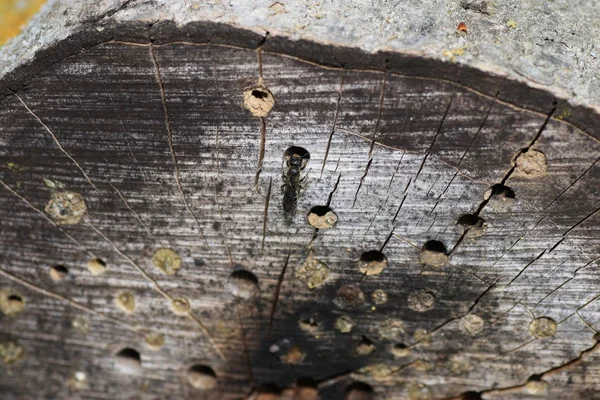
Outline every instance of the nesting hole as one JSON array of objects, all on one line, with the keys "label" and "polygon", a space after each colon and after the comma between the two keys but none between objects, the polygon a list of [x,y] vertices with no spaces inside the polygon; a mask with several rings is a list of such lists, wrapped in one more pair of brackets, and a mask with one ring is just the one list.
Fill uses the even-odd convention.
[{"label": "nesting hole", "polygon": [[363,382],[354,382],[346,387],[346,391],[345,400],[369,400],[373,398],[374,391],[372,387],[368,384]]},{"label": "nesting hole", "polygon": [[65,266],[61,265],[54,265],[56,266],[51,266],[49,269],[49,275],[51,279],[55,282],[59,282],[65,279],[69,272],[67,268]]},{"label": "nesting hole", "polygon": [[360,355],[364,356],[369,355],[375,351],[376,347],[373,341],[372,341],[368,338],[364,336],[362,336],[361,341],[357,344],[356,348],[356,352]]},{"label": "nesting hole", "polygon": [[496,184],[492,186],[491,191],[491,195],[494,196],[500,196],[513,199],[516,198],[515,192],[509,187],[502,184]]},{"label": "nesting hole", "polygon": [[316,206],[312,207],[307,216],[308,223],[313,227],[319,229],[328,229],[334,227],[338,220],[337,216],[330,207],[326,206]]},{"label": "nesting hole", "polygon": [[124,348],[117,353],[115,357],[115,363],[116,369],[120,372],[127,374],[138,374],[141,370],[141,358],[140,354],[137,350],[130,348]]},{"label": "nesting hole", "polygon": [[484,194],[484,199],[488,200],[490,207],[494,209],[499,211],[503,211],[509,209],[514,204],[516,197],[515,192],[509,187],[502,184],[495,184]]},{"label": "nesting hole", "polygon": [[310,155],[309,151],[302,147],[296,146],[292,146],[290,147],[284,151],[284,158],[287,162],[288,161],[295,155],[300,157],[302,161],[301,165],[301,169],[304,169],[306,165],[310,159]]},{"label": "nesting hole", "polygon": [[268,97],[268,93],[264,90],[260,89],[253,89],[251,93],[253,97],[257,98],[258,99],[263,99]]},{"label": "nesting hole", "polygon": [[187,375],[187,379],[190,385],[195,388],[201,390],[210,390],[215,388],[217,384],[217,378],[216,374],[214,370],[208,366],[204,365],[194,365],[188,370]]},{"label": "nesting hole", "polygon": [[386,268],[387,264],[387,260],[385,256],[381,251],[375,250],[371,250],[365,252],[361,254],[358,265],[360,272],[367,275],[376,275],[382,272]]},{"label": "nesting hole", "polygon": [[8,316],[13,316],[22,312],[25,306],[25,302],[23,298],[20,294],[13,292],[9,290],[0,291],[0,311],[4,314]]},{"label": "nesting hole", "polygon": [[92,274],[92,275],[97,276],[102,275],[106,270],[107,266],[105,261],[99,258],[95,258],[88,261],[87,265],[88,269]]},{"label": "nesting hole", "polygon": [[258,386],[256,391],[258,394],[273,395],[277,396],[281,395],[282,391],[280,387],[276,384],[272,383],[263,383]]},{"label": "nesting hole", "polygon": [[319,383],[312,378],[310,377],[300,377],[296,380],[296,384],[298,387],[311,388],[317,388],[318,384]]},{"label": "nesting hole", "polygon": [[463,393],[461,397],[461,400],[481,400],[482,398],[480,393],[478,392],[473,391],[469,391],[464,393]]},{"label": "nesting hole", "polygon": [[265,86],[257,86],[255,87],[244,90],[243,96],[244,102],[244,107],[250,111],[253,116],[260,117],[266,116],[271,110],[275,102],[273,95]]},{"label": "nesting hole", "polygon": [[440,267],[444,266],[447,262],[447,251],[446,247],[442,242],[435,240],[430,240],[425,243],[422,247],[420,255],[420,259],[421,263],[425,265],[429,265],[435,267]]},{"label": "nesting hole", "polygon": [[485,220],[477,215],[473,214],[464,214],[458,218],[456,223],[459,233],[465,235],[465,237],[475,238],[483,235],[487,229],[487,224]]},{"label": "nesting hole", "polygon": [[258,293],[259,287],[259,281],[255,274],[246,270],[237,270],[232,272],[228,281],[227,286],[228,289],[236,298],[247,299],[254,297]]},{"label": "nesting hole", "polygon": [[400,358],[408,356],[410,353],[410,349],[406,344],[402,343],[398,343],[394,345],[393,346],[391,351],[394,356]]}]

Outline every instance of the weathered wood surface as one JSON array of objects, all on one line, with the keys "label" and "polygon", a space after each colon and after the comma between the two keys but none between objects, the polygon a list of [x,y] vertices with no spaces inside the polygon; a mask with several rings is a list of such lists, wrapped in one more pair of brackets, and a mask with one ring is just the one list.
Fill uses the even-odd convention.
[{"label": "weathered wood surface", "polygon": [[[501,100],[504,93],[489,95],[443,79],[420,77],[411,63],[403,74],[402,56],[386,71],[374,55],[372,69],[339,68],[311,63],[293,53],[248,44],[247,33],[223,27],[222,44],[203,43],[203,35],[180,37],[170,27],[152,43],[132,37],[102,43],[49,65],[16,90],[8,90],[0,105],[1,288],[24,299],[24,309],[14,316],[0,315],[0,342],[22,345],[24,356],[16,362],[2,365],[1,398],[238,399],[265,385],[291,388],[300,377],[317,381],[323,399],[341,399],[354,381],[370,385],[379,399],[451,398],[473,390],[488,398],[595,398],[600,388],[597,355],[593,354],[600,322],[598,293],[600,144],[594,136],[560,119],[551,100],[543,112],[533,112]],[[306,180],[292,225],[282,213],[283,153],[292,145],[310,151]],[[88,210],[77,225],[57,224],[45,209],[52,197],[68,191],[82,195]],[[262,83],[274,95],[275,105],[265,117],[255,117],[244,106],[244,91]],[[231,293],[230,274],[239,268],[253,272],[261,288],[253,299],[236,299]],[[311,256],[329,267],[327,281],[313,290],[295,276],[297,268]],[[420,249],[429,240],[442,241],[451,256],[441,269],[420,264]],[[186,373],[192,365],[207,365],[217,373],[217,388],[201,391],[187,384]],[[546,155],[547,171],[527,177],[512,161],[520,151],[532,156],[534,149]],[[356,266],[363,251],[382,250],[389,264],[381,274],[366,276]],[[334,228],[315,230],[305,220],[309,209],[328,204],[339,218]],[[151,261],[158,248],[173,248],[183,261],[174,275],[164,275]],[[115,354],[125,347],[141,353],[141,368],[124,375],[115,365]],[[477,238],[460,232],[455,221],[472,212],[486,220],[487,230]],[[339,288],[355,284],[366,296],[352,308],[335,299]],[[534,318],[549,317],[558,325],[549,337],[535,338],[529,328]],[[483,195],[496,183],[510,187],[516,195],[513,205]],[[128,315],[115,305],[114,296],[125,290],[135,295],[136,310]],[[181,295],[191,302],[191,315],[178,317],[171,309],[171,300]],[[165,346],[154,352],[143,343],[149,331],[165,334]],[[517,386],[544,372],[545,393]],[[468,336],[468,313],[482,317],[483,331]],[[106,273],[94,277],[86,266],[95,257],[106,262]],[[68,276],[58,283],[51,279],[48,268],[57,265],[68,267]],[[351,333],[341,333],[334,324],[341,315],[355,321]],[[296,363],[281,354],[295,346],[305,355]],[[391,349],[399,343],[411,347],[408,356],[395,357]],[[375,304],[371,296],[379,288],[387,293],[388,303]],[[87,374],[85,384],[70,379],[77,371]],[[376,347],[369,355],[358,354],[368,341]],[[73,321],[89,323],[89,331],[74,328]],[[517,86],[519,96],[526,98],[529,88]],[[9,79],[3,82],[8,88],[20,86]],[[272,355],[274,343],[283,351]],[[513,387],[505,394],[492,390]]]}]

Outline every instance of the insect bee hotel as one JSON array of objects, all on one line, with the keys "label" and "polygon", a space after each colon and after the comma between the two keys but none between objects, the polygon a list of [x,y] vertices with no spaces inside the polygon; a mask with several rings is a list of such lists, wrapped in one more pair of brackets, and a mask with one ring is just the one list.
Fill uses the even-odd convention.
[{"label": "insect bee hotel", "polygon": [[51,0],[0,52],[0,399],[344,400],[531,399],[600,399],[600,211],[600,81],[597,55],[599,8],[592,2],[574,7],[562,0],[539,2],[440,1],[435,4],[369,4],[365,2],[315,2],[81,1]]}]

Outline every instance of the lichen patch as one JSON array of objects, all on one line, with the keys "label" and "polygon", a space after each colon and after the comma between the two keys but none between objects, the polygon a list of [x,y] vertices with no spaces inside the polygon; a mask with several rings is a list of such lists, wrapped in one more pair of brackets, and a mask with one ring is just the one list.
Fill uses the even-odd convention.
[{"label": "lichen patch", "polygon": [[74,390],[85,390],[88,386],[88,378],[86,373],[82,371],[75,371],[70,377],[68,381],[68,386]]},{"label": "lichen patch", "polygon": [[377,305],[382,305],[387,303],[388,301],[388,294],[382,289],[376,289],[371,295],[371,299],[374,304]]},{"label": "lichen patch", "polygon": [[85,335],[89,334],[90,328],[89,322],[86,319],[81,317],[74,318],[71,324],[74,329]]},{"label": "lichen patch", "polygon": [[354,321],[348,316],[343,315],[336,319],[335,324],[335,328],[341,333],[349,333],[351,332],[354,325]]},{"label": "lichen patch", "polygon": [[168,248],[159,248],[154,254],[152,258],[152,262],[154,266],[167,275],[173,275],[180,269],[182,260],[180,256],[172,249]]},{"label": "lichen patch", "polygon": [[359,287],[355,285],[344,285],[337,290],[334,302],[335,305],[341,308],[355,308],[363,304],[365,300],[365,295]]},{"label": "lichen patch", "polygon": [[547,159],[544,153],[534,149],[530,149],[516,154],[513,160],[513,164],[515,168],[513,176],[531,179],[538,178],[547,174]]},{"label": "lichen patch", "polygon": [[189,302],[186,298],[182,297],[177,297],[172,299],[171,305],[171,309],[175,315],[183,316],[188,315],[189,312],[191,308],[191,306]]},{"label": "lichen patch", "polygon": [[51,194],[51,198],[45,207],[45,211],[53,221],[60,225],[73,225],[79,223],[86,213],[87,209],[83,196],[78,193],[67,191],[55,191]]},{"label": "lichen patch", "polygon": [[11,341],[7,341],[9,342],[4,342],[0,343],[0,359],[6,364],[11,364],[16,362],[23,358],[25,353],[24,348],[20,345]]},{"label": "lichen patch", "polygon": [[144,336],[144,341],[147,347],[151,350],[156,351],[160,349],[164,345],[165,341],[165,337],[163,334],[156,332],[150,332]]},{"label": "lichen patch", "polygon": [[410,309],[414,311],[420,312],[424,312],[430,310],[434,307],[435,303],[435,298],[434,294],[427,290],[423,289],[414,291],[409,294],[407,303]]},{"label": "lichen patch", "polygon": [[469,336],[476,336],[483,331],[485,325],[485,321],[479,316],[475,314],[468,314],[460,319],[459,324],[459,329],[465,334]]},{"label": "lichen patch", "polygon": [[305,282],[307,286],[311,289],[313,289],[319,286],[325,282],[329,275],[329,269],[326,264],[310,256],[306,261],[301,264],[296,268],[295,273],[295,277]]},{"label": "lichen patch", "polygon": [[530,323],[528,328],[530,334],[536,338],[541,339],[551,337],[556,333],[557,323],[552,319],[548,317],[540,317],[535,319]]},{"label": "lichen patch", "polygon": [[399,340],[400,336],[405,334],[405,326],[402,320],[396,319],[385,319],[373,328],[374,332],[378,335],[380,339],[385,340]]},{"label": "lichen patch", "polygon": [[302,362],[306,358],[306,354],[303,352],[299,346],[292,346],[285,354],[280,357],[281,362],[285,364],[298,364]]},{"label": "lichen patch", "polygon": [[134,312],[136,305],[135,301],[135,297],[129,290],[124,292],[120,292],[115,298],[115,302],[118,308],[122,311],[129,314]]},{"label": "lichen patch", "polygon": [[423,383],[419,382],[413,382],[407,385],[407,393],[410,400],[428,400],[432,399],[432,389],[427,385]]}]

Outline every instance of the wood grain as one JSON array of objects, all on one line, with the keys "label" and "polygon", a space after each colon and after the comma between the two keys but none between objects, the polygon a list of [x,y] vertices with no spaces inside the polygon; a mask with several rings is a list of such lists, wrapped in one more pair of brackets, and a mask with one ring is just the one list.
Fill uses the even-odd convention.
[{"label": "wood grain", "polygon": [[[370,384],[380,399],[407,398],[416,382],[425,384],[429,398],[451,398],[468,391],[482,391],[485,398],[531,398],[523,389],[493,394],[490,389],[510,387],[576,358],[595,344],[594,334],[600,327],[597,263],[600,250],[598,223],[600,142],[576,127],[552,117],[553,104],[548,102],[545,112],[533,112],[503,101],[500,93],[484,94],[448,81],[396,70],[356,69],[324,66],[272,50],[163,39],[152,44],[117,41],[103,43],[48,67],[0,103],[1,287],[17,291],[25,301],[25,311],[13,317],[0,315],[0,342],[15,341],[25,348],[25,358],[3,368],[0,385],[4,398],[240,399],[263,385],[290,387],[301,377],[323,382],[338,375],[334,385],[320,385],[323,399],[340,399],[353,380]],[[297,145],[310,151],[306,181],[292,225],[287,223],[281,205],[283,151]],[[589,398],[600,388],[591,353],[581,363],[546,378],[548,399]],[[84,197],[88,211],[82,223],[59,226],[43,211],[53,191],[43,180],[51,180]],[[243,91],[259,83],[259,77],[275,97],[275,106],[264,119],[254,117],[243,106]],[[531,179],[520,177],[511,166],[514,156],[524,149],[537,149],[547,156],[547,174]],[[250,300],[235,299],[226,288],[230,273],[238,268],[252,271],[261,283],[258,295]],[[327,264],[331,274],[323,285],[313,290],[295,276],[296,267],[311,256]],[[194,364],[210,365],[218,377],[218,388],[204,393],[186,384],[185,373]],[[425,241],[440,240],[451,253],[449,264],[440,269],[419,264],[419,252]],[[125,376],[114,369],[114,353],[128,346],[140,351],[144,373]],[[363,251],[383,249],[389,265],[380,275],[363,277],[356,264]],[[183,263],[176,275],[165,275],[152,265],[152,254],[162,247],[175,249]],[[488,225],[484,235],[475,239],[463,237],[454,224],[461,215],[478,212]],[[327,204],[340,219],[334,228],[315,231],[305,220],[309,209]],[[483,198],[485,191],[502,182],[517,194],[512,209],[495,208]],[[334,300],[339,287],[358,284],[367,299],[358,307],[342,310]],[[556,335],[538,340],[527,331],[531,320],[544,315],[557,321]],[[409,306],[408,296],[421,289],[436,296],[433,309],[418,313]],[[459,321],[470,312],[482,317],[486,326],[475,338],[464,334]],[[135,294],[137,309],[129,316],[114,306],[114,296],[123,289]],[[270,351],[275,343],[283,350],[296,346],[306,355],[298,364],[287,364]],[[152,330],[166,335],[165,346],[155,353],[143,345],[144,334]],[[193,317],[175,316],[169,301],[179,295],[190,300]],[[68,379],[76,370],[87,373],[88,387],[78,391],[68,387]],[[53,282],[47,273],[51,265],[65,265],[70,271],[64,282]],[[355,321],[351,334],[342,334],[333,327],[336,319],[345,314]],[[91,257],[105,260],[108,270],[94,277],[85,266]],[[364,336],[373,342],[377,350],[365,357],[355,352]],[[412,348],[408,358],[395,359],[390,348],[400,342]],[[401,371],[382,377],[361,367],[383,365]],[[389,302],[375,306],[370,295],[379,288],[388,293]],[[86,335],[72,327],[73,318],[85,318],[91,327]],[[258,186],[255,181],[261,153],[261,126],[266,137]],[[404,329],[391,336],[385,329],[398,319]],[[316,320],[316,331],[301,330],[301,321]],[[418,330],[431,333],[424,340]]]}]

